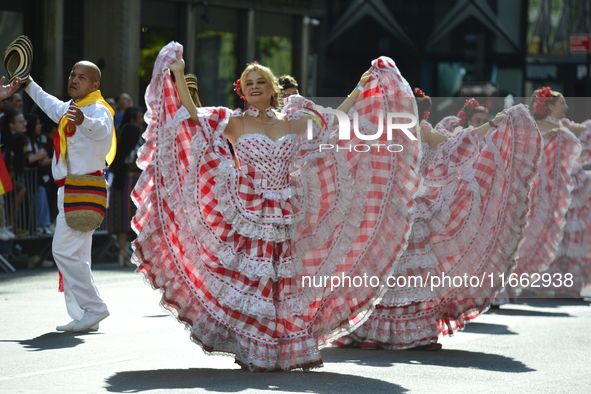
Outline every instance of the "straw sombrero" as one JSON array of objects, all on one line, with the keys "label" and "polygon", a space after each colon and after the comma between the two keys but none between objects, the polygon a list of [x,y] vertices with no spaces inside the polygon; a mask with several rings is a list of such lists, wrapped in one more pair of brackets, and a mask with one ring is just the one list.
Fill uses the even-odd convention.
[{"label": "straw sombrero", "polygon": [[9,76],[9,85],[16,78],[21,78],[21,86],[15,91],[18,92],[24,88],[31,73],[33,54],[33,47],[31,41],[27,36],[21,35],[8,46],[4,54],[4,66]]},{"label": "straw sombrero", "polygon": [[186,74],[185,77],[185,81],[193,102],[197,108],[202,106],[199,97],[197,83],[197,78],[195,75],[191,74]]},{"label": "straw sombrero", "polygon": [[191,89],[198,90],[197,85],[197,78],[195,75],[191,74],[186,74],[185,76],[185,80],[188,88]]}]

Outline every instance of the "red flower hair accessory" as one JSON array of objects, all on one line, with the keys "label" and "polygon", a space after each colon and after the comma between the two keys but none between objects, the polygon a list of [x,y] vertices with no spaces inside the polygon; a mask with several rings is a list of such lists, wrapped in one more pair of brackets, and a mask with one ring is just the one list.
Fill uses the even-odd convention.
[{"label": "red flower hair accessory", "polygon": [[236,80],[235,84],[234,82],[234,90],[239,97],[243,100],[246,100],[246,98],[242,90],[240,77],[239,79]]},{"label": "red flower hair accessory", "polygon": [[473,110],[475,108],[479,106],[480,105],[476,99],[472,98],[471,98],[467,100],[466,100],[463,108],[458,112],[457,116],[458,116],[460,120],[459,124],[462,125],[466,124],[468,120],[469,116],[469,115]]},{"label": "red flower hair accessory", "polygon": [[552,98],[551,92],[551,88],[547,86],[546,87],[542,87],[542,88],[537,90],[536,97],[541,98],[545,98],[548,100]]},{"label": "red flower hair accessory", "polygon": [[547,105],[548,101],[552,100],[551,89],[550,87],[543,87],[537,90],[535,96],[535,100],[533,104],[533,112],[538,115],[544,117],[548,115],[549,109]]},{"label": "red flower hair accessory", "polygon": [[414,88],[414,95],[417,97],[425,97],[425,93],[418,88]]}]

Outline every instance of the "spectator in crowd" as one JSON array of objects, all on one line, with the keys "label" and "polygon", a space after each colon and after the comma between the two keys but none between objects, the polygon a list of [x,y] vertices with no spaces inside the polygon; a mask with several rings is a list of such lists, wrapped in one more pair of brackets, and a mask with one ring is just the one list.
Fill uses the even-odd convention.
[{"label": "spectator in crowd", "polygon": [[136,165],[137,151],[140,139],[143,122],[143,111],[138,107],[128,107],[125,112],[120,129],[118,131],[118,143],[116,156],[109,169],[113,176],[110,192],[108,227],[111,234],[116,234],[119,245],[119,266],[131,266],[130,255],[130,237],[133,233],[131,226],[131,220],[135,214],[136,209],[135,205],[131,200],[130,195],[141,173]]},{"label": "spectator in crowd", "polygon": [[110,97],[108,98],[105,99],[105,100],[111,107],[116,113],[117,111],[117,106],[114,98]]},{"label": "spectator in crowd", "polygon": [[[10,181],[10,177],[6,168],[3,157],[0,157],[2,161],[0,168],[2,172],[0,175],[2,179],[0,182],[2,182],[0,196],[0,240],[4,241],[15,238],[15,236],[6,226],[5,202],[4,195],[7,191],[12,190],[12,182]],[[4,85],[6,78],[2,77],[0,80],[0,130],[3,123],[1,119],[4,115],[5,109],[8,108],[8,99],[19,86],[20,82],[18,78],[10,85]]]},{"label": "spectator in crowd", "polygon": [[7,229],[5,207],[5,200],[4,195],[12,190],[12,182],[10,178],[10,174],[7,171],[3,156],[0,156],[0,241],[6,241],[15,238],[15,234]]},{"label": "spectator in crowd", "polygon": [[120,93],[122,94],[118,95],[115,101],[116,103],[117,111],[114,117],[114,124],[117,129],[120,126],[126,109],[133,106],[133,102],[129,94],[125,93]]},{"label": "spectator in crowd", "polygon": [[17,211],[19,210],[26,195],[26,190],[23,184],[16,180],[15,174],[21,175],[24,168],[24,158],[21,162],[20,157],[25,157],[19,144],[23,139],[15,136],[21,134],[26,138],[24,134],[26,130],[26,121],[24,117],[20,112],[13,108],[6,109],[2,118],[2,124],[0,136],[2,147],[2,151],[8,172],[10,173],[14,189],[13,191],[7,194],[8,201],[7,218],[7,229],[18,236],[23,236],[28,234],[27,229],[16,228],[12,229]]},{"label": "spectator in crowd", "polygon": [[[54,231],[55,226],[55,222],[58,212],[57,198],[58,186],[54,180],[50,163],[50,166],[39,166],[39,185],[43,186],[46,191],[47,199],[49,204],[50,216],[52,223],[49,230]],[[46,115],[43,111],[39,110],[37,114],[41,122],[41,134],[39,139],[41,145],[46,152],[49,160],[52,161],[54,154],[53,138],[57,132],[58,125]]]},{"label": "spectator in crowd", "polygon": [[36,208],[36,233],[39,235],[52,235],[53,233],[50,227],[52,223],[51,219],[46,191],[40,180],[42,174],[41,170],[42,166],[47,168],[51,166],[51,160],[42,146],[40,140],[42,125],[38,116],[34,114],[26,114],[25,119],[27,120],[26,133],[29,142],[26,154],[26,166],[36,170],[37,189],[35,194]]},{"label": "spectator in crowd", "polygon": [[8,103],[9,99],[3,99],[1,100],[0,101],[0,117],[1,119],[4,115],[5,110],[8,108]]},{"label": "spectator in crowd", "polygon": [[21,93],[14,93],[8,100],[8,106],[15,109],[20,112],[22,111],[23,103],[23,99]]},{"label": "spectator in crowd", "polygon": [[279,86],[281,89],[281,94],[282,98],[285,98],[295,94],[299,94],[298,87],[299,86],[295,78],[289,75],[284,75],[280,77],[279,76],[278,81]]}]

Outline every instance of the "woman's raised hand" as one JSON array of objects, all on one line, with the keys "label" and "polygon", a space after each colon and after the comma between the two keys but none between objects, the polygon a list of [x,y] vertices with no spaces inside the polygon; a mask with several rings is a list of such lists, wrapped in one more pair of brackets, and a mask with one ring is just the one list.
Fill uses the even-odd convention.
[{"label": "woman's raised hand", "polygon": [[374,68],[372,65],[367,71],[363,73],[359,81],[359,86],[364,87],[368,80]]},{"label": "woman's raised hand", "polygon": [[[343,112],[347,113],[361,93],[365,89],[363,89],[370,76],[374,68],[372,65],[367,71],[363,73],[358,83],[358,84],[337,109]],[[335,120],[336,122],[336,117]]]},{"label": "woman's raised hand", "polygon": [[184,73],[185,65],[184,59],[182,58],[180,54],[177,54],[177,60],[169,65],[169,69],[174,73]]},{"label": "woman's raised hand", "polygon": [[504,110],[496,114],[493,120],[493,123],[496,125],[494,126],[498,126],[500,122],[504,119],[507,109]]}]

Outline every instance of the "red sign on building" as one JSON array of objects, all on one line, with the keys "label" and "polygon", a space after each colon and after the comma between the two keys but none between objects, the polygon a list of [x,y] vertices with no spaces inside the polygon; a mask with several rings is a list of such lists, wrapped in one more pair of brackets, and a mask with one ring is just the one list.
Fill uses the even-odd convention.
[{"label": "red sign on building", "polygon": [[576,35],[570,35],[570,53],[591,53],[591,35],[578,34]]}]

